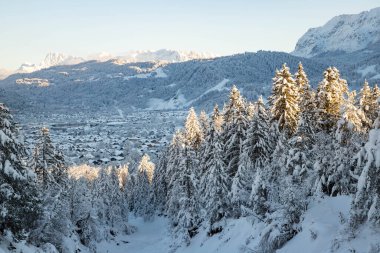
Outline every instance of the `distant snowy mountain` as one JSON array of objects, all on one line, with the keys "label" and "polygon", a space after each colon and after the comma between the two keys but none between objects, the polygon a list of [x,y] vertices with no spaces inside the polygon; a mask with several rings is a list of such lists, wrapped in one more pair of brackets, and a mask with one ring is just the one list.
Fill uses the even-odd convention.
[{"label": "distant snowy mountain", "polygon": [[159,61],[170,62],[168,63],[180,62],[197,59],[215,58],[215,55],[210,54],[206,53],[200,53],[192,51],[178,51],[174,50],[160,49],[162,50],[153,51],[147,50],[149,51],[130,51],[121,56],[115,58],[121,59],[127,62],[142,62]]},{"label": "distant snowy mountain", "polygon": [[107,61],[112,60],[116,63],[120,64],[124,64],[134,62],[162,62],[171,63],[180,62],[197,59],[203,59],[216,57],[214,55],[205,53],[199,53],[191,51],[181,51],[162,49],[155,51],[129,51],[123,54],[116,56],[106,52],[102,52],[97,54],[93,54],[88,56],[84,58],[80,57],[67,55],[62,53],[48,53],[40,64],[24,63],[15,71],[18,73],[29,73],[43,69],[55,66],[66,65],[73,65],[81,63],[87,61],[94,61],[103,62]]},{"label": "distant snowy mountain", "polygon": [[59,53],[48,53],[40,64],[24,63],[15,71],[18,73],[29,73],[43,69],[44,69],[55,66],[64,65],[72,65],[80,63],[85,61],[83,58],[71,56],[65,54]]},{"label": "distant snowy mountain", "polygon": [[373,47],[373,46],[377,45],[375,51],[379,49],[378,45],[380,44],[380,7],[357,14],[351,15],[342,15],[335,17],[321,27],[309,29],[299,40],[296,45],[295,50],[291,53],[294,55],[304,57],[311,57],[326,54],[327,52],[334,53],[349,53]]},{"label": "distant snowy mountain", "polygon": [[0,80],[4,79],[10,75],[14,73],[13,71],[8,69],[4,69],[0,68]]},{"label": "distant snowy mountain", "polygon": [[50,53],[46,55],[45,59],[41,62],[40,66],[43,68],[48,68],[53,66],[64,65],[72,65],[80,63],[86,60],[84,58],[67,55],[60,53]]}]

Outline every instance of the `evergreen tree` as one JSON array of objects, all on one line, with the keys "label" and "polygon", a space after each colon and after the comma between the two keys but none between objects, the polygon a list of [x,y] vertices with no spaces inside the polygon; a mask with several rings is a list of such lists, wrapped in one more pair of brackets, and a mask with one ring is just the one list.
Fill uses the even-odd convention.
[{"label": "evergreen tree", "polygon": [[175,217],[178,212],[179,208],[179,202],[178,193],[180,190],[179,185],[180,173],[179,166],[183,158],[182,155],[182,150],[185,146],[185,140],[183,132],[177,131],[174,135],[168,151],[168,159],[166,173],[165,177],[167,188],[166,212],[170,218]]},{"label": "evergreen tree", "polygon": [[70,221],[74,224],[76,233],[78,234],[81,243],[86,246],[90,248],[91,252],[96,252],[96,248],[95,245],[96,241],[100,239],[99,231],[97,229],[98,225],[97,220],[97,214],[96,214],[99,209],[94,207],[96,203],[93,200],[92,187],[93,189],[93,182],[88,179],[84,177],[79,177],[81,178],[75,179],[71,178],[71,186],[69,195],[70,205]]},{"label": "evergreen tree", "polygon": [[35,174],[29,169],[25,167],[22,158],[25,154],[25,150],[22,142],[20,138],[15,124],[9,110],[4,104],[0,104],[0,232],[4,232],[4,230],[10,230],[18,236],[25,230],[29,230],[34,227],[36,221],[40,216],[40,201],[38,197],[35,181]]},{"label": "evergreen tree", "polygon": [[178,195],[178,212],[175,219],[176,226],[174,228],[175,233],[181,237],[180,240],[188,245],[190,242],[190,238],[194,236],[197,232],[198,227],[200,222],[198,202],[197,189],[198,184],[195,171],[196,169],[194,162],[195,160],[195,155],[194,151],[190,148],[185,147],[182,151],[182,158],[178,168],[180,172],[178,183],[180,185],[176,188],[180,190],[177,192],[171,192]]},{"label": "evergreen tree", "polygon": [[371,121],[373,123],[380,114],[380,91],[379,87],[375,84],[372,90],[371,101],[370,106],[369,117]]},{"label": "evergreen tree", "polygon": [[239,163],[239,157],[241,152],[241,148],[245,137],[245,133],[247,126],[246,110],[245,106],[245,102],[236,86],[233,86],[230,93],[229,103],[225,105],[224,112],[224,119],[225,121],[223,131],[223,136],[222,138],[224,143],[225,163],[227,167],[227,172],[231,180],[235,175],[238,169]]},{"label": "evergreen tree", "polygon": [[254,180],[256,170],[262,168],[267,161],[270,155],[272,147],[271,139],[269,135],[269,119],[263,101],[262,97],[260,97],[255,106],[256,109],[255,116],[249,124],[246,134],[246,138],[243,144],[242,152],[240,155],[240,162],[238,171],[233,180],[232,187],[232,202],[237,208],[235,215],[239,216],[243,212],[246,207],[250,206],[249,199],[252,189],[252,183]]},{"label": "evergreen tree", "polygon": [[300,109],[302,112],[303,108],[301,105],[302,104],[305,102],[306,98],[302,97],[309,95],[307,94],[310,90],[310,86],[309,81],[303,67],[302,63],[300,62],[298,66],[298,70],[296,74],[295,73],[295,78],[296,86],[298,87],[301,98],[300,101]]},{"label": "evergreen tree", "polygon": [[372,121],[373,114],[373,110],[376,108],[373,108],[372,101],[372,91],[366,79],[365,81],[361,90],[360,89],[359,98],[359,107],[364,113],[368,119]]},{"label": "evergreen tree", "polygon": [[119,181],[116,168],[112,167],[107,169],[101,169],[98,177],[95,182],[94,190],[94,194],[96,199],[94,208],[98,209],[98,214],[99,220],[103,222],[103,224],[107,225],[111,228],[119,228],[123,223],[124,219],[122,216],[122,212],[124,203],[122,199],[122,193],[119,186]]},{"label": "evergreen tree", "polygon": [[128,221],[129,207],[128,196],[128,192],[127,185],[129,182],[129,170],[128,165],[121,165],[123,166],[119,167],[118,172],[119,185],[121,192],[121,214],[123,218],[124,221]]},{"label": "evergreen tree", "polygon": [[[220,114],[218,109],[218,105],[215,105],[212,116],[211,120],[209,121],[209,125],[207,129],[207,131],[205,135],[205,140],[203,143],[202,150],[200,158],[201,159],[200,166],[200,177],[204,177],[203,176],[208,169],[208,165],[207,165],[210,159],[214,159],[212,158],[213,142],[214,142],[217,135],[222,133],[221,132],[221,128],[222,126],[220,122],[221,121],[223,120],[221,115]],[[201,187],[203,186],[202,184]]]},{"label": "evergreen tree", "polygon": [[288,68],[285,63],[280,71],[276,71],[276,75],[273,79],[273,83],[272,94],[269,100],[271,107],[272,122],[277,122],[280,131],[285,133],[285,135],[290,136],[297,130],[298,123],[299,117],[299,88],[293,78]]},{"label": "evergreen tree", "polygon": [[342,144],[347,145],[349,141],[354,133],[363,132],[365,126],[369,123],[366,118],[362,111],[358,109],[355,105],[355,101],[356,93],[354,90],[353,92],[349,93],[347,99],[342,107],[342,115],[337,125],[336,135],[336,139]]},{"label": "evergreen tree", "polygon": [[35,172],[37,176],[38,182],[46,189],[53,187],[56,187],[56,184],[61,185],[66,184],[68,176],[67,171],[67,166],[62,153],[57,149],[53,145],[50,136],[49,129],[45,127],[41,129],[41,135],[39,143],[36,146],[34,150],[31,165],[32,163],[32,168]]},{"label": "evergreen tree", "polygon": [[153,181],[154,201],[154,205],[159,212],[162,213],[164,212],[168,193],[168,189],[167,182],[165,179],[166,171],[168,164],[169,149],[165,149],[161,154],[153,177]]},{"label": "evergreen tree", "polygon": [[256,109],[254,104],[250,102],[249,101],[246,107],[247,120],[250,121],[254,118],[255,112]]},{"label": "evergreen tree", "polygon": [[141,171],[145,171],[148,177],[149,183],[151,184],[153,179],[155,167],[155,165],[154,163],[150,161],[150,158],[148,154],[144,154],[139,164],[138,169],[139,173]]},{"label": "evergreen tree", "polygon": [[318,116],[318,124],[322,130],[329,132],[334,131],[341,114],[341,108],[345,102],[345,97],[348,96],[348,89],[346,80],[340,78],[340,74],[338,70],[334,67],[329,67],[324,73],[324,77],[323,81],[319,84],[316,97],[317,102]]},{"label": "evergreen tree", "polygon": [[298,134],[301,132],[305,132],[306,128],[313,132],[315,127],[313,127],[315,119],[316,106],[315,99],[315,94],[312,90],[310,86],[309,81],[301,63],[299,63],[298,70],[295,76],[295,81],[299,90],[299,94],[300,98],[299,99],[300,119],[298,127],[304,128],[299,131]]},{"label": "evergreen tree", "polygon": [[[228,185],[228,177],[223,159],[223,152],[220,133],[216,132],[218,121],[213,121],[212,129],[214,129],[214,135],[209,144],[210,148],[208,154],[209,158],[206,162],[207,171],[206,171],[202,180],[202,203],[205,207],[206,214],[206,218],[205,218],[209,225],[209,236],[221,229],[220,221],[229,215],[230,207]],[[218,114],[217,110],[214,110],[214,115]]]},{"label": "evergreen tree", "polygon": [[203,141],[203,131],[196,114],[194,108],[191,108],[187,117],[185,124],[185,136],[187,143],[188,146],[195,150],[199,150],[200,146]]},{"label": "evergreen tree", "polygon": [[136,203],[134,207],[136,214],[142,216],[146,219],[150,219],[153,214],[153,205],[152,200],[153,196],[152,191],[152,186],[151,188],[154,172],[154,165],[149,159],[149,157],[146,153],[142,158],[139,165],[137,174],[136,183],[135,189],[132,189],[136,192],[135,199]]},{"label": "evergreen tree", "polygon": [[363,152],[359,152],[358,166],[363,169],[357,184],[357,190],[352,203],[350,223],[353,228],[357,228],[361,224],[367,221],[368,222],[375,225],[380,225],[380,152],[380,117],[374,122],[374,129],[370,130],[368,142],[365,144]]},{"label": "evergreen tree", "polygon": [[213,124],[213,128],[216,132],[221,133],[223,129],[224,119],[223,115],[219,112],[219,109],[217,103],[214,108],[212,118],[212,122],[210,122],[210,124],[212,123]]},{"label": "evergreen tree", "polygon": [[69,201],[69,196],[67,192],[69,190],[67,166],[63,154],[53,146],[48,129],[42,127],[40,140],[36,145],[32,159],[32,168],[37,174],[40,191],[43,207],[43,214],[38,221],[38,227],[31,233],[30,237],[36,244],[51,243],[55,245],[58,249],[62,249],[63,245],[62,242],[65,236],[68,236],[72,225],[71,221],[69,219],[69,213],[70,211],[68,207]]},{"label": "evergreen tree", "polygon": [[202,132],[203,138],[207,133],[207,132],[210,122],[209,124],[209,120],[208,116],[204,110],[202,110],[199,115],[199,123],[202,130]]}]

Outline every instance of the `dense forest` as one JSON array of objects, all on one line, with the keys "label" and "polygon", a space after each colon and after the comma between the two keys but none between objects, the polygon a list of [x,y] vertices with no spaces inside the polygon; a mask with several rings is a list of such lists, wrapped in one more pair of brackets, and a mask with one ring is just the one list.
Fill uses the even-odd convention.
[{"label": "dense forest", "polygon": [[345,221],[348,235],[353,236],[361,225],[380,226],[380,89],[365,82],[359,93],[348,89],[347,81],[341,78],[338,70],[333,67],[326,68],[316,90],[312,89],[301,63],[295,75],[285,64],[275,73],[271,96],[267,99],[260,98],[254,102],[248,101],[241,96],[237,86],[232,86],[228,100],[220,110],[217,104],[210,115],[203,111],[198,115],[191,107],[183,128],[176,131],[169,146],[164,149],[156,166],[146,154],[141,159],[139,166],[128,171],[128,166],[93,169],[86,165],[70,168],[59,148],[53,145],[47,128],[42,128],[40,141],[32,151],[26,149],[13,118],[5,105],[0,105],[0,235],[13,237],[17,240],[26,240],[37,247],[64,252],[75,252],[82,247],[96,253],[96,242],[110,239],[118,233],[133,233],[135,228],[128,224],[128,216],[132,213],[151,221],[157,215],[167,216],[170,222],[174,246],[188,245],[201,228],[206,228],[210,237],[222,232],[227,220],[249,216],[265,226],[257,252],[272,252],[281,247],[301,230],[300,223],[310,201],[316,197],[346,195],[352,196],[350,218]]}]

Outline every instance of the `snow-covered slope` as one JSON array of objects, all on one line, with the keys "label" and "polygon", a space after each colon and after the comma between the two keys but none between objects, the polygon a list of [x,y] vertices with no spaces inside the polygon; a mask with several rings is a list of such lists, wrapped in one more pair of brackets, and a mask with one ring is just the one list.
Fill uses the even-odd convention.
[{"label": "snow-covered slope", "polygon": [[[293,56],[286,53],[261,51],[256,53],[249,53],[223,57],[207,60],[195,60],[176,63],[157,63],[153,62],[137,63],[120,63],[113,60],[105,62],[90,61],[74,65],[56,66],[27,74],[15,74],[0,82],[0,88],[4,89],[0,94],[0,101],[4,102],[14,109],[35,112],[58,112],[67,113],[67,109],[82,111],[93,111],[108,110],[116,104],[123,110],[136,109],[154,110],[163,109],[168,110],[185,109],[192,106],[210,109],[217,103],[222,104],[232,84],[236,84],[247,99],[254,100],[260,95],[268,96],[271,90],[272,78],[276,69],[286,62],[294,72],[298,63],[302,61],[307,72],[314,85],[321,80],[323,71],[329,65]],[[40,86],[41,80],[49,85]]]},{"label": "snow-covered slope", "polygon": [[[175,245],[175,241],[171,236],[169,231],[169,223],[167,219],[162,217],[157,217],[152,221],[145,221],[141,218],[136,218],[132,216],[129,220],[130,224],[136,227],[137,231],[133,234],[121,236],[114,242],[104,242],[98,245],[98,250],[106,252],[107,248],[110,252],[115,252],[165,253],[169,252],[178,253],[189,253],[196,252],[198,253],[263,252],[260,248],[260,241],[265,225],[252,217],[246,217],[238,219],[228,219],[225,228],[222,232],[211,237],[207,236],[207,229],[200,229],[199,233],[192,239],[190,245],[177,247]],[[349,196],[340,196],[338,197],[332,197],[318,198],[310,203],[310,208],[303,216],[301,224],[301,231],[280,249],[275,252],[280,253],[326,253],[330,252],[341,253],[351,252],[362,253],[369,253],[371,248],[377,243],[380,233],[368,227],[363,227],[361,232],[354,238],[347,240],[341,239],[348,236],[346,229],[348,219],[351,199]]]},{"label": "snow-covered slope", "polygon": [[342,15],[335,17],[321,27],[309,29],[299,40],[296,45],[295,50],[291,53],[297,56],[307,57],[311,57],[327,53],[328,52],[352,52],[366,48],[380,42],[380,7],[357,14],[351,15]]}]

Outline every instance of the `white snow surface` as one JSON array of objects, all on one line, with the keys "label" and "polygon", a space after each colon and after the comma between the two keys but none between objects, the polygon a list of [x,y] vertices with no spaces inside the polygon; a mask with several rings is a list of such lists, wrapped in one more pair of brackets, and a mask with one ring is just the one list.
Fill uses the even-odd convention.
[{"label": "white snow surface", "polygon": [[[320,199],[311,204],[310,208],[304,216],[304,219],[302,223],[302,231],[299,233],[281,249],[276,252],[280,253],[299,253],[297,252],[317,253],[330,252],[332,241],[339,232],[343,228],[343,224],[340,223],[340,212],[347,220],[349,214],[351,198],[348,196],[342,196],[338,197],[327,197],[324,199]],[[316,237],[314,240],[311,233],[315,233]]]},{"label": "white snow surface", "polygon": [[195,102],[200,99],[207,94],[213,91],[219,91],[226,90],[230,89],[226,87],[226,85],[229,81],[229,79],[223,79],[222,81],[217,84],[213,87],[207,90],[202,94],[196,98],[186,103],[186,106],[189,106]]},{"label": "white snow surface", "polygon": [[[177,248],[173,247],[173,239],[170,234],[169,229],[169,224],[167,218],[161,217],[157,217],[152,221],[145,221],[141,218],[131,216],[129,223],[137,228],[137,232],[131,235],[122,236],[118,240],[129,243],[119,243],[119,247],[113,244],[105,243],[100,244],[98,248],[99,252],[113,252],[166,253],[170,252],[181,253],[209,253],[254,252],[260,241],[260,232],[263,231],[265,225],[250,217],[228,220],[222,232],[211,237],[207,236],[206,228],[201,228],[199,233],[192,239],[190,245]],[[357,253],[368,253],[371,245],[376,243],[380,235],[380,231],[374,231],[367,227],[363,227],[356,237],[350,241],[342,239],[347,223],[341,222],[341,220],[348,221],[349,215],[351,197],[347,196],[340,196],[338,197],[327,197],[317,199],[311,203],[308,211],[304,214],[302,224],[302,231],[300,232],[282,248],[276,251],[279,253],[323,253],[334,252],[341,253],[350,252],[350,250],[355,249]],[[312,233],[316,235],[313,239]]]},{"label": "white snow surface", "polygon": [[352,52],[363,49],[370,45],[380,41],[380,7],[371,10],[351,15],[342,15],[335,17],[329,21],[322,27],[314,28],[309,29],[298,41],[292,54],[303,57],[312,57],[327,52],[339,51]]},{"label": "white snow surface", "polygon": [[[193,237],[189,246],[173,246],[175,241],[170,232],[168,218],[155,216],[153,220],[145,222],[143,218],[130,215],[128,225],[136,227],[137,231],[131,235],[120,234],[111,240],[97,243],[97,253],[122,253],[126,252],[147,253],[234,253],[255,252],[261,238],[260,232],[264,230],[265,225],[253,218],[248,217],[237,219],[228,219],[222,232],[209,237],[205,228],[201,227],[198,234]],[[331,252],[338,253],[354,252],[359,253],[369,253],[372,246],[379,242],[380,232],[366,226],[362,226],[353,239],[348,240],[345,230],[349,216],[351,196],[317,198],[311,203],[308,211],[304,214],[302,224],[302,231],[280,249],[275,252],[280,253],[327,253]],[[14,252],[47,252],[29,245],[24,242],[14,243],[17,248]],[[7,248],[9,241],[4,236],[0,243],[0,253],[9,252]],[[66,244],[68,248],[78,243],[69,238]],[[84,248],[82,252],[87,252]]]},{"label": "white snow surface", "polygon": [[182,108],[186,103],[186,99],[179,89],[177,93],[174,97],[173,97],[168,100],[166,100],[158,98],[153,98],[149,99],[148,106],[147,110],[166,110]]},{"label": "white snow surface", "polygon": [[98,243],[97,247],[97,251],[104,253],[108,252],[117,253],[131,252],[146,253],[158,253],[169,252],[171,238],[167,227],[168,223],[167,219],[161,217],[157,217],[152,221],[144,221],[143,218],[137,217],[137,218],[132,215],[130,217],[129,224],[133,226],[137,227],[137,231],[130,235],[121,235],[115,238],[115,241]]},{"label": "white snow surface", "polygon": [[159,68],[158,68],[151,72],[138,74],[131,76],[126,76],[122,78],[125,80],[129,80],[135,78],[147,78],[151,77],[160,78],[166,78],[167,76],[167,75],[160,66]]}]

